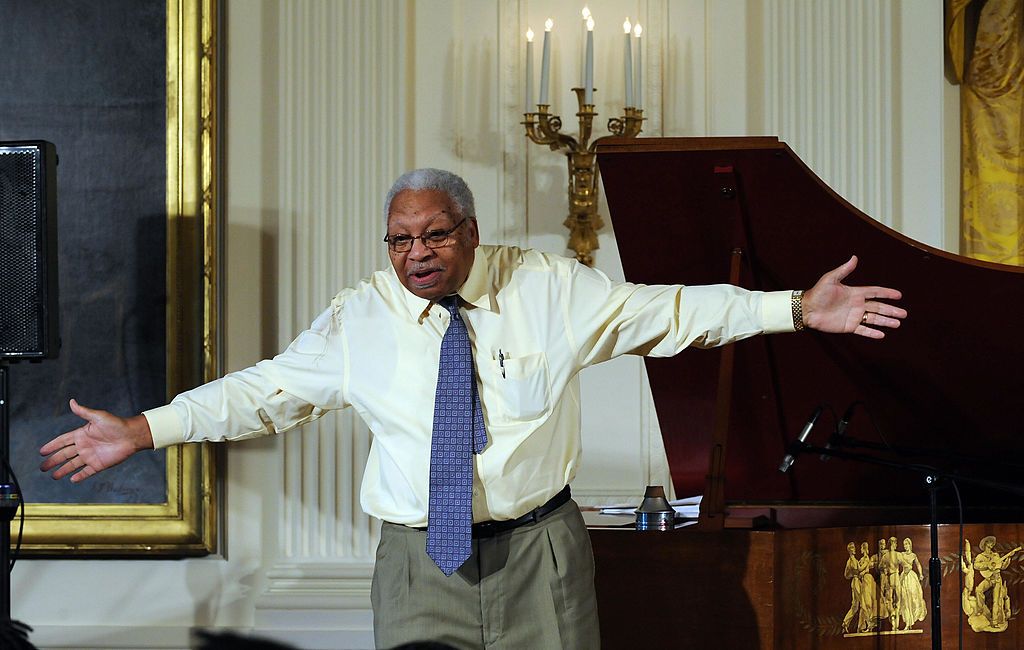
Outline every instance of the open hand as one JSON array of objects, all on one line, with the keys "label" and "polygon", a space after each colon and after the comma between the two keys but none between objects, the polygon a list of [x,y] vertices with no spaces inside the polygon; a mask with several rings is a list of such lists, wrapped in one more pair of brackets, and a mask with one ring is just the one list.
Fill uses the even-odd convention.
[{"label": "open hand", "polygon": [[55,468],[51,477],[60,479],[70,474],[72,483],[80,482],[101,471],[119,464],[139,450],[154,448],[148,423],[143,415],[127,418],[122,418],[105,411],[82,407],[73,398],[70,403],[71,411],[87,422],[82,426],[59,436],[40,447],[40,454],[47,457],[39,468],[45,472]]},{"label": "open hand", "polygon": [[804,321],[808,327],[824,332],[837,333],[852,333],[874,339],[882,339],[885,335],[879,328],[897,328],[908,311],[878,300],[899,300],[902,296],[901,292],[895,289],[876,286],[866,287],[851,287],[841,283],[856,268],[858,260],[855,254],[844,264],[823,275],[813,287],[804,293],[803,300]]}]

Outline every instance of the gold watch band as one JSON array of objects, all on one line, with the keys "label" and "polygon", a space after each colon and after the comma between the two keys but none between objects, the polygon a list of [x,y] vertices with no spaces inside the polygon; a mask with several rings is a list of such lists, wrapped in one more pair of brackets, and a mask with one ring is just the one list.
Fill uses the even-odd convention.
[{"label": "gold watch band", "polygon": [[804,291],[802,290],[793,290],[791,297],[791,307],[794,330],[799,331],[805,329],[805,325],[803,319],[803,310],[802,299]]}]

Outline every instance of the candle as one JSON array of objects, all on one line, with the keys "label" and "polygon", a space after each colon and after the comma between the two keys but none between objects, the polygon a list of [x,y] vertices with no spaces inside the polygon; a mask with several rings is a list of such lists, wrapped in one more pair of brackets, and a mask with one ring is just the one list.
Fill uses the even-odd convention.
[{"label": "candle", "polygon": [[536,111],[533,102],[533,90],[532,86],[533,82],[533,44],[534,34],[533,30],[528,28],[526,35],[527,42],[526,51],[526,80],[525,103],[525,108],[524,112],[528,113]]},{"label": "candle", "polygon": [[588,20],[591,16],[591,12],[586,5],[581,12],[582,16],[581,29],[581,50],[580,87],[585,87],[586,81],[586,49],[584,44],[586,37],[588,26]]},{"label": "candle", "polygon": [[631,44],[631,36],[632,26],[627,16],[623,26],[625,37],[624,62],[625,90],[625,106],[629,107],[633,107],[633,92],[632,69]]},{"label": "candle", "polygon": [[593,105],[593,35],[594,21],[591,16],[587,21],[587,32],[585,52],[585,79],[584,84],[585,92],[584,104]]},{"label": "candle", "polygon": [[636,108],[643,109],[642,56],[641,37],[643,29],[639,23],[634,26],[634,34],[637,40],[636,49],[635,76],[634,74],[635,90],[634,94],[635,96]]},{"label": "candle", "polygon": [[548,105],[549,87],[550,55],[550,33],[553,27],[553,23],[552,19],[548,18],[545,23],[545,29],[542,53],[540,97],[539,104]]}]

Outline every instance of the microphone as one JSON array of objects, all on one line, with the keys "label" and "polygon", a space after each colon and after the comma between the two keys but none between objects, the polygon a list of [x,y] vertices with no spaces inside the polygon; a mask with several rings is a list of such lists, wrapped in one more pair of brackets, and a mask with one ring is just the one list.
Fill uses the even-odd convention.
[{"label": "microphone", "polygon": [[822,405],[818,405],[804,426],[799,435],[797,441],[790,445],[790,450],[786,453],[779,466],[779,471],[783,473],[787,472],[795,461],[795,454],[799,454],[799,449],[796,448],[798,444],[803,445],[806,441],[808,437],[823,409]]},{"label": "microphone", "polygon": [[[829,439],[825,447],[828,450],[841,447],[845,432],[854,414],[855,409],[859,402],[855,401],[849,405],[837,424],[834,434]],[[823,453],[820,457],[824,462],[828,460],[832,457]]]}]

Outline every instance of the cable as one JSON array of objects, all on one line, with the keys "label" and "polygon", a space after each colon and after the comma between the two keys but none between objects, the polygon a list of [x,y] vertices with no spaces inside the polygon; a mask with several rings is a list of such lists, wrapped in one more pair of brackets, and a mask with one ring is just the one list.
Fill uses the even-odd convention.
[{"label": "cable", "polygon": [[16,545],[10,559],[8,571],[12,572],[19,555],[22,543],[25,518],[24,497],[15,473],[6,456],[0,457],[9,474],[17,492],[19,500],[18,507],[20,511],[19,524],[19,528]]},{"label": "cable", "polygon": [[36,647],[29,642],[28,633],[34,629],[21,621],[14,620],[0,621],[0,648],[7,650],[35,650]]},{"label": "cable", "polygon": [[879,437],[883,444],[891,450],[893,450],[891,443],[887,440],[882,431],[877,425],[871,412],[863,402],[858,401],[854,405],[859,405],[867,416],[872,427]]},{"label": "cable", "polygon": [[[964,519],[963,506],[960,492],[955,479],[948,479],[955,492],[957,501],[959,522],[959,540],[958,544],[959,552],[959,559],[962,564],[964,553]],[[962,650],[963,646],[963,607],[958,607],[958,648]],[[958,570],[958,588],[962,601],[964,575],[962,570]]]},{"label": "cable", "polygon": [[823,405],[831,415],[833,423],[833,432],[836,432],[838,428],[838,424],[839,420],[836,411],[830,403],[826,403]]}]

